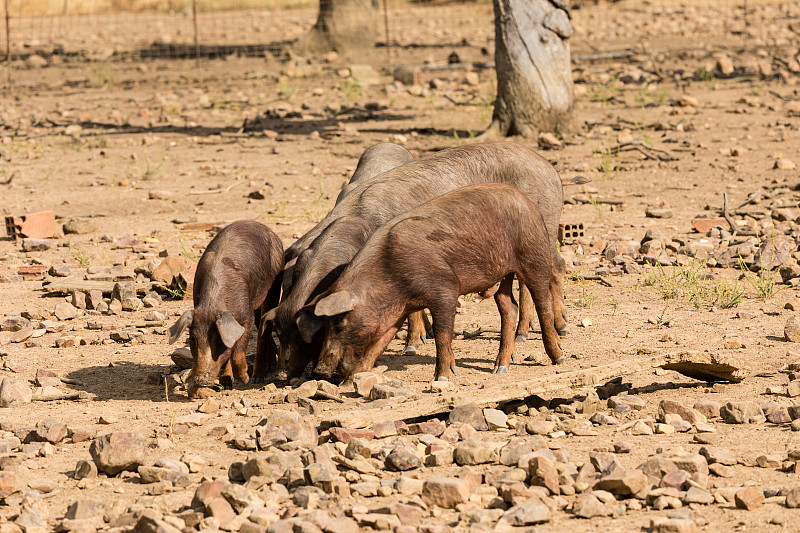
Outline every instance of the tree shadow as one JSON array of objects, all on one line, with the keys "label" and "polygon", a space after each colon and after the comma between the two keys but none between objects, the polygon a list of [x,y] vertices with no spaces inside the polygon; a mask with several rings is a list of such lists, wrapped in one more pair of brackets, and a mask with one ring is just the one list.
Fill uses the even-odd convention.
[{"label": "tree shadow", "polygon": [[96,401],[115,400],[145,400],[157,402],[174,402],[185,403],[190,402],[186,394],[178,390],[173,377],[167,375],[167,381],[170,387],[169,400],[166,396],[164,380],[160,376],[168,373],[173,365],[143,364],[126,361],[120,361],[112,365],[92,366],[81,368],[68,373],[67,377],[83,382],[83,386],[71,385],[74,389],[88,392],[94,395]]}]

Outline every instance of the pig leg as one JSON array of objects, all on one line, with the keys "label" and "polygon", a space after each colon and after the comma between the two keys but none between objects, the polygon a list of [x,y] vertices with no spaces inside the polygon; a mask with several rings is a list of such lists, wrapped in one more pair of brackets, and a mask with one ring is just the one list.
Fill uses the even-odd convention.
[{"label": "pig leg", "polygon": [[245,330],[241,337],[235,342],[231,350],[231,355],[230,359],[226,365],[226,369],[231,368],[231,376],[237,381],[245,384],[249,382],[248,370],[246,360],[246,351],[252,329],[252,323],[245,324]]},{"label": "pig leg", "polygon": [[519,319],[517,328],[515,342],[524,342],[527,338],[530,326],[533,320],[533,313],[534,305],[529,288],[520,280],[519,287],[519,297],[520,301],[519,306]]},{"label": "pig leg", "polygon": [[549,260],[545,262],[535,260],[527,265],[522,265],[521,281],[531,288],[531,294],[539,319],[545,350],[553,363],[558,364],[562,363],[565,358],[561,349],[559,338],[554,325],[554,319],[552,287],[552,267]]},{"label": "pig leg", "polygon": [[494,296],[501,318],[501,323],[500,344],[499,353],[492,373],[506,373],[508,370],[508,366],[513,357],[515,345],[514,338],[514,322],[517,312],[517,306],[513,300],[512,290],[514,275],[512,274],[505,277],[502,281]]},{"label": "pig leg", "polygon": [[222,389],[229,390],[233,390],[233,373],[232,369],[231,360],[229,359],[224,365],[220,373],[219,378],[219,382]]},{"label": "pig leg", "polygon": [[408,331],[406,339],[406,344],[403,352],[412,355],[416,354],[418,346],[425,343],[425,334],[424,311],[422,310],[410,313],[408,317]]},{"label": "pig leg", "polygon": [[420,311],[422,317],[426,335],[429,338],[433,338],[433,334],[432,323],[424,309]]},{"label": "pig leg", "polygon": [[436,302],[436,306],[430,308],[433,320],[433,330],[437,354],[436,359],[436,366],[434,380],[443,381],[448,381],[451,375],[455,374],[455,357],[452,348],[452,344],[457,301],[457,298],[448,299],[443,298]]},{"label": "pig leg", "polygon": [[555,317],[555,321],[554,325],[560,336],[565,336],[567,333],[567,317],[564,302],[564,296],[563,283],[566,273],[566,263],[556,249],[553,253],[553,274],[554,278],[551,283],[551,289],[553,296],[553,305]]},{"label": "pig leg", "polygon": [[262,329],[262,323],[260,319],[267,311],[277,306],[279,302],[281,289],[281,280],[280,276],[274,282],[260,308],[260,312],[256,324],[258,333],[257,342],[257,348],[253,371],[252,382],[257,384],[264,383],[265,378],[268,373],[275,372],[277,368],[278,352],[277,346],[272,336],[272,321],[265,321]]}]

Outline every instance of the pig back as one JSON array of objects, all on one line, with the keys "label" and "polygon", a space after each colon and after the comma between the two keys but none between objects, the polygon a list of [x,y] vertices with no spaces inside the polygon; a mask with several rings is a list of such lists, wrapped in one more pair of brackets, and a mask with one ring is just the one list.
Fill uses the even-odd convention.
[{"label": "pig back", "polygon": [[368,181],[388,171],[413,161],[412,155],[405,147],[392,143],[380,143],[365,150],[359,160],[355,171],[349,182],[343,186],[336,200],[337,205],[346,196],[352,192],[360,183]]},{"label": "pig back", "polygon": [[466,186],[493,182],[504,183],[515,186],[534,201],[542,213],[549,231],[555,237],[563,205],[563,192],[559,175],[550,163],[532,149],[515,143],[497,142],[472,144],[444,150],[394,169],[356,187],[330,211],[322,221],[287,250],[287,256],[298,255],[333,221],[346,215],[354,215],[369,221],[375,227],[380,227],[397,216],[421,204],[448,192]]},{"label": "pig back", "polygon": [[213,238],[199,260],[194,282],[193,299],[195,307],[199,307],[213,305],[233,299],[246,297],[252,305],[259,305],[264,299],[268,290],[283,267],[283,248],[280,238],[265,225],[254,221],[238,221],[230,224],[224,228]]}]

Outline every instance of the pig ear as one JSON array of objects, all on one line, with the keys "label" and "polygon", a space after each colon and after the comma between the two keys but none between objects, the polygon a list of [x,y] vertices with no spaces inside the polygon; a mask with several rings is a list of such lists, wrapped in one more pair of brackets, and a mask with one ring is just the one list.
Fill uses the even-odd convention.
[{"label": "pig ear", "polygon": [[352,294],[347,291],[337,291],[319,300],[316,304],[314,311],[315,315],[320,316],[334,316],[352,311],[358,299]]},{"label": "pig ear", "polygon": [[261,322],[271,322],[275,320],[277,312],[278,307],[274,307],[262,315]]},{"label": "pig ear", "polygon": [[177,341],[180,336],[191,323],[193,319],[193,310],[188,310],[176,321],[174,325],[169,328],[169,344],[172,344]]},{"label": "pig ear", "polygon": [[315,315],[311,308],[303,308],[298,313],[296,321],[299,331],[305,343],[311,343],[315,334],[320,330],[324,322],[324,318]]},{"label": "pig ear", "polygon": [[238,339],[243,335],[245,328],[238,323],[229,311],[223,311],[217,314],[216,326],[222,340],[226,347],[231,348]]}]

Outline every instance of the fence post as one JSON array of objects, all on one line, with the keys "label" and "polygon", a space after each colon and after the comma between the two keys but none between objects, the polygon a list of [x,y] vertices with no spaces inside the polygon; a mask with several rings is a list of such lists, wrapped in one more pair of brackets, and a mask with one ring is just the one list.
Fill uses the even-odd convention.
[{"label": "fence post", "polygon": [[10,37],[10,23],[9,4],[8,0],[4,0],[5,16],[6,44],[6,58],[7,84],[10,90],[11,84],[11,60]]},{"label": "fence post", "polygon": [[199,38],[198,34],[197,13],[197,4],[196,0],[192,0],[192,9],[193,23],[194,41],[196,61],[196,68],[198,81],[202,83],[202,76],[200,64],[200,57]]},{"label": "fence post", "polygon": [[388,11],[387,4],[387,0],[383,0],[384,22],[385,35],[389,69],[392,76],[394,76],[393,69],[390,38],[389,27]]}]

